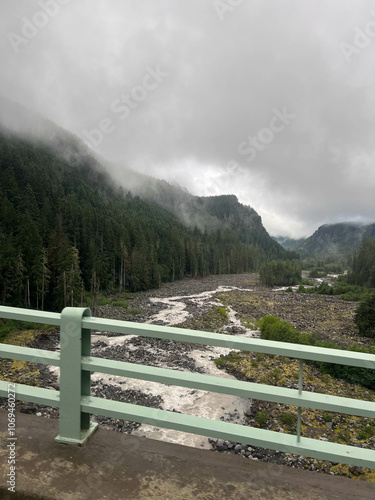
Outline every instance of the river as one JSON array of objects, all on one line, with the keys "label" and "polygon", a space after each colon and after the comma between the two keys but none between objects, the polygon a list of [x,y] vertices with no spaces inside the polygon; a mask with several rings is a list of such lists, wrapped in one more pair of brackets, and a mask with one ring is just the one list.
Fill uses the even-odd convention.
[{"label": "river", "polygon": [[[92,378],[93,393],[111,397],[111,392],[115,389],[118,400],[126,400],[126,394],[136,394],[135,402],[141,404],[144,398],[152,402],[147,406],[153,406],[152,401],[158,400],[160,409],[242,424],[251,404],[251,400],[243,398],[182,387],[161,384],[146,381],[93,373]],[[174,348],[172,342],[129,335],[114,336],[107,332],[92,332],[92,354],[96,356],[151,365],[163,368],[170,368],[207,374],[224,378],[235,378],[214,364],[214,359],[229,353],[231,349],[207,346],[194,346],[178,343],[178,348]],[[231,285],[217,285],[217,279],[198,280],[195,287],[191,280],[173,284],[173,290],[181,293],[168,297],[166,288],[145,294],[142,299],[142,315],[147,314],[144,323],[171,326],[180,324],[193,315],[223,305],[215,296],[218,292],[230,292],[236,290],[251,291],[251,288],[243,288]],[[131,429],[134,435],[200,448],[212,448],[207,437],[142,424]],[[227,307],[227,322],[220,330],[221,334],[235,331],[244,337],[259,337],[259,331],[245,328],[232,308]],[[109,424],[109,420],[98,417],[99,422]],[[58,368],[53,371],[58,377]]]}]

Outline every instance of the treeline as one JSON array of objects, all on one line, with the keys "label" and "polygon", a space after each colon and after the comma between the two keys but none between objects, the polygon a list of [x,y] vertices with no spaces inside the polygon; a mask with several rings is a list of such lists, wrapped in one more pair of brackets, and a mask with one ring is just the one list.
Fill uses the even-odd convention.
[{"label": "treeline", "polygon": [[300,282],[302,278],[301,274],[302,272],[302,268],[301,261],[294,259],[296,260],[273,260],[262,265],[260,269],[260,280],[261,284],[271,287],[274,286],[289,286],[294,285]]},{"label": "treeline", "polygon": [[73,162],[64,159],[47,146],[33,144],[12,136],[0,134],[0,300],[3,304],[44,309],[59,310],[66,305],[78,305],[83,302],[84,293],[88,291],[94,295],[103,290],[108,292],[128,290],[135,291],[158,287],[163,282],[179,279],[185,276],[203,276],[208,274],[237,273],[256,270],[268,258],[280,258],[289,254],[276,244],[268,252],[263,238],[260,245],[248,235],[244,235],[241,227],[228,227],[208,232],[186,227],[171,213],[156,205],[115,187],[95,159],[86,156]]},{"label": "treeline", "polygon": [[375,288],[375,239],[371,238],[364,238],[358,251],[354,254],[352,268],[352,272],[348,276],[348,282],[355,285],[364,286],[370,288]]},{"label": "treeline", "polygon": [[364,293],[360,300],[356,310],[355,319],[360,334],[369,337],[375,337],[375,238],[364,238],[358,252],[354,253],[352,271],[347,278],[348,282],[357,287],[364,286]]},{"label": "treeline", "polygon": [[366,292],[366,290],[363,286],[349,284],[343,280],[337,280],[333,285],[323,282],[318,286],[312,286],[306,287],[301,283],[297,291],[299,293],[313,293],[325,295],[339,295],[341,300],[350,301],[360,301]]}]

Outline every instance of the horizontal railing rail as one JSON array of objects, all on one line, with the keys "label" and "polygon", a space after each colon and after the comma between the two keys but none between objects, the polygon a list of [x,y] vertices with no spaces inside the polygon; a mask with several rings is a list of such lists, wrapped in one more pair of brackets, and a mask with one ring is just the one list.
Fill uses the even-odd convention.
[{"label": "horizontal railing rail", "polygon": [[[56,441],[72,444],[82,444],[95,429],[97,425],[90,422],[90,414],[101,415],[144,423],[248,444],[338,462],[375,468],[375,450],[301,437],[301,408],[309,408],[371,418],[375,418],[375,402],[316,393],[302,390],[302,360],[312,360],[375,369],[375,355],[351,351],[345,351],[257,339],[236,337],[228,335],[187,330],[177,328],[127,322],[91,317],[88,308],[65,308],[61,314],[20,309],[0,306],[0,318],[20,320],[60,326],[60,352],[4,344],[0,344],[0,357],[60,367],[60,391],[16,384],[16,399],[60,408],[59,434]],[[91,330],[102,331],[223,347],[231,349],[292,357],[300,360],[299,381],[298,390],[175,370],[91,357]],[[94,397],[90,393],[90,372],[96,372],[231,395],[292,405],[298,407],[297,435],[287,434],[220,421]],[[7,396],[8,382],[0,381],[0,396]]]}]

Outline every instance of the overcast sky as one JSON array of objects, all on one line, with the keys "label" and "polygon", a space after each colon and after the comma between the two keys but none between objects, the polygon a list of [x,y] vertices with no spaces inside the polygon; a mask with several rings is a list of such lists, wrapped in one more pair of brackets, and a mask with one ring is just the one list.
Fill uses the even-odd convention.
[{"label": "overcast sky", "polygon": [[236,194],[241,202],[256,209],[270,234],[297,237],[310,235],[320,224],[345,220],[375,221],[375,1],[353,0],[0,0],[1,66],[0,93],[37,111],[79,136],[95,150],[110,160],[180,185],[197,195]]}]

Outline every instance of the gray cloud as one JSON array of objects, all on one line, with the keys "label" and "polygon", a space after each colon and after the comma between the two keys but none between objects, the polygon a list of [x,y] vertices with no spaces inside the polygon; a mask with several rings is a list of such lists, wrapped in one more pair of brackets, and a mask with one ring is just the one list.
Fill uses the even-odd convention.
[{"label": "gray cloud", "polygon": [[[313,0],[245,0],[241,2],[204,0],[137,0],[74,0],[61,4],[56,0],[0,2],[0,23],[2,76],[0,90],[2,94],[32,108],[86,140],[89,133],[93,139],[93,149],[119,165],[129,166],[187,187],[193,194],[235,193],[243,203],[253,206],[260,214],[266,227],[272,234],[307,235],[322,223],[341,220],[374,220],[375,98],[375,7],[370,1]],[[21,36],[28,19],[43,24],[42,4],[45,8],[47,22],[31,37],[18,45],[13,34]],[[275,109],[296,116],[287,123],[274,119]],[[240,154],[242,150],[252,148],[252,153]],[[258,141],[255,149],[250,143],[254,138]]]}]

